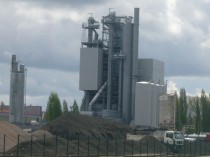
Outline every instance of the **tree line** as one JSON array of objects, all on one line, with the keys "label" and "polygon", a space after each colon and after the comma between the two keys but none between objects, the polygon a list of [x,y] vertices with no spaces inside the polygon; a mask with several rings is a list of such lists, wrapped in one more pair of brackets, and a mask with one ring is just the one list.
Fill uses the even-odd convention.
[{"label": "tree line", "polygon": [[186,88],[181,88],[179,92],[179,96],[178,97],[176,93],[176,129],[178,130],[182,130],[184,126],[185,127],[191,127],[191,131],[196,133],[205,132],[210,132],[210,101],[209,94],[207,94],[203,89],[201,92],[201,96],[187,96],[185,89]]},{"label": "tree line", "polygon": [[79,108],[77,103],[75,99],[73,105],[68,108],[68,105],[66,100],[63,100],[62,106],[58,95],[58,94],[54,92],[52,92],[49,97],[48,99],[46,111],[44,116],[44,120],[49,121],[53,120],[54,119],[55,119],[63,114],[70,112],[68,111],[75,112],[79,112]]},{"label": "tree line", "polygon": [[[179,92],[179,97],[177,93],[176,96],[176,111],[175,115],[176,119],[175,118],[176,129],[179,130],[183,130],[184,127],[189,126],[191,127],[192,131],[197,133],[204,132],[210,132],[210,101],[209,94],[207,94],[203,89],[201,92],[201,96],[187,96],[185,88],[181,88]],[[44,118],[44,120],[49,121],[50,121],[70,111],[73,112],[79,112],[79,108],[77,103],[75,99],[73,105],[68,108],[68,104],[67,104],[66,100],[63,100],[62,106],[58,95],[58,94],[54,92],[52,92],[49,97],[48,99],[46,111]]]}]

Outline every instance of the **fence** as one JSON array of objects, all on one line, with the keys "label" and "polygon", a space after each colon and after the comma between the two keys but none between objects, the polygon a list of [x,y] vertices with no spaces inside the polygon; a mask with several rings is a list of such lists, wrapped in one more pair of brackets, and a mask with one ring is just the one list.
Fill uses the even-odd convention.
[{"label": "fence", "polygon": [[119,139],[97,138],[92,137],[86,138],[79,136],[75,138],[67,138],[62,138],[55,136],[43,134],[44,135],[32,135],[28,136],[24,135],[19,135],[16,137],[8,137],[4,135],[1,135],[0,140],[0,156],[11,157],[47,157],[83,157],[88,156],[92,157],[97,156],[97,157],[102,156],[182,156],[206,156],[210,155],[210,143],[205,141],[185,142],[183,147],[181,151],[174,153],[170,148],[165,146],[162,142],[157,140],[153,138],[145,138],[142,140],[135,141],[133,140]]}]

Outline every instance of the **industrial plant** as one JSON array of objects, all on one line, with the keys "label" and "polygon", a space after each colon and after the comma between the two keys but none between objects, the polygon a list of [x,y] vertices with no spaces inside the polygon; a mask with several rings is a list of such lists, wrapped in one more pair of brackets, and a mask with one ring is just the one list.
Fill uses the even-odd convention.
[{"label": "industrial plant", "polygon": [[25,84],[26,70],[24,65],[23,64],[19,65],[19,61],[16,60],[16,55],[12,55],[11,69],[10,84],[10,98],[9,117],[9,122],[16,123],[23,123],[24,121],[24,114],[25,96]]},{"label": "industrial plant", "polygon": [[[164,80],[164,62],[153,59],[138,58],[139,38],[139,8],[134,8],[134,16],[118,16],[115,11],[109,11],[108,15],[102,17],[100,23],[96,20],[92,16],[88,18],[87,22],[82,23],[82,30],[83,28],[80,55],[80,68],[79,89],[84,91],[84,95],[81,106],[81,114],[97,116],[116,121],[124,122],[126,124],[130,124],[136,127],[145,128],[175,128],[175,99],[174,95],[167,95],[167,85]],[[23,123],[29,119],[28,116],[24,118],[24,114],[27,115],[24,111],[25,101],[25,84],[26,70],[24,65],[17,65],[20,63],[16,59],[16,55],[13,55],[11,65],[10,94],[10,100],[9,121],[13,123]]]},{"label": "industrial plant", "polygon": [[[139,8],[134,8],[134,17],[130,16],[119,16],[113,11],[109,11],[108,15],[102,17],[101,23],[95,20],[92,16],[88,18],[87,22],[82,24],[83,32],[80,53],[80,71],[79,88],[84,91],[84,96],[81,105],[82,113],[92,115],[123,122],[127,124],[132,124],[139,127],[155,128],[159,127],[159,123],[160,115],[159,116],[160,102],[159,97],[166,94],[167,85],[164,81],[164,62],[153,59],[148,59],[138,58],[139,39]],[[169,121],[174,124],[175,118]],[[100,25],[102,30],[100,31]],[[101,32],[101,36],[98,34]]]}]

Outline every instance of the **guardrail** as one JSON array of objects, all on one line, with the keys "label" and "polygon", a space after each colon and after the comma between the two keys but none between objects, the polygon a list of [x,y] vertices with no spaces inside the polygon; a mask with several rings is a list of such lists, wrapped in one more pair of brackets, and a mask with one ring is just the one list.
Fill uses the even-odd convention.
[{"label": "guardrail", "polygon": [[68,135],[62,136],[66,138],[59,137],[45,134],[37,136],[38,135],[23,136],[19,135],[16,137],[8,137],[5,135],[1,135],[0,142],[0,156],[9,157],[43,157],[83,157],[88,156],[86,157],[113,156],[182,156],[210,156],[210,142],[205,141],[185,142],[181,151],[175,152],[165,145],[160,141],[154,138],[144,138],[140,140],[114,139],[104,138],[86,137],[78,136],[75,138],[68,138]]}]

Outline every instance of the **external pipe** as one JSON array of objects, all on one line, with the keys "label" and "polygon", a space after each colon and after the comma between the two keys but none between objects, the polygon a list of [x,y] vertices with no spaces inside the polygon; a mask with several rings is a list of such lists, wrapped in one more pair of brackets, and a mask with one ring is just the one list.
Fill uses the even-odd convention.
[{"label": "external pipe", "polygon": [[89,111],[91,111],[92,107],[92,106],[101,94],[106,87],[107,86],[107,82],[106,81],[103,85],[94,97],[91,101],[89,105]]},{"label": "external pipe", "polygon": [[123,120],[125,123],[129,123],[130,122],[131,108],[131,99],[132,81],[132,53],[133,55],[132,50],[133,30],[132,23],[127,23],[124,25],[123,32],[123,46],[122,50],[124,55],[126,56],[124,60],[123,61],[123,83],[122,100],[122,116]]},{"label": "external pipe", "polygon": [[139,30],[139,8],[135,8],[134,11],[134,19],[133,36],[133,57],[132,64],[133,62],[132,67],[132,99],[131,103],[132,101],[131,108],[131,120],[134,120],[135,106],[135,90],[138,74],[138,46]]},{"label": "external pipe", "polygon": [[111,108],[112,91],[112,61],[113,45],[113,27],[111,24],[109,27],[109,45],[108,60],[108,73],[107,88],[107,109],[110,110]]}]

